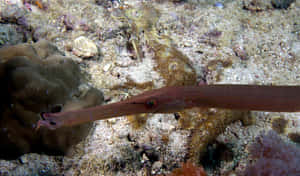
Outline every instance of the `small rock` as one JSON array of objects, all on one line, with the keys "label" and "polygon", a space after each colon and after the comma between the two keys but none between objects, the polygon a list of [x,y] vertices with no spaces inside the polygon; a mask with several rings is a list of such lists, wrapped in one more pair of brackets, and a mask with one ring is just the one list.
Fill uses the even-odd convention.
[{"label": "small rock", "polygon": [[274,8],[281,9],[287,9],[290,5],[290,4],[294,2],[296,0],[272,0],[271,2]]},{"label": "small rock", "polygon": [[77,19],[73,16],[68,14],[67,15],[63,15],[62,19],[64,26],[65,24],[66,30],[73,30]]},{"label": "small rock", "polygon": [[100,6],[103,6],[104,8],[108,8],[112,7],[113,3],[113,1],[101,0],[95,0],[95,3]]},{"label": "small rock", "polygon": [[216,7],[221,9],[225,7],[224,6],[223,3],[219,2],[217,2],[213,5]]},{"label": "small rock", "polygon": [[147,161],[149,161],[149,159],[146,154],[143,154],[142,157],[142,161],[143,163]]},{"label": "small rock", "polygon": [[29,162],[28,161],[27,155],[24,155],[20,157],[19,160],[21,164],[25,164]]},{"label": "small rock", "polygon": [[111,65],[109,64],[108,64],[103,67],[103,71],[106,72],[110,69]]},{"label": "small rock", "polygon": [[76,38],[73,43],[73,52],[76,56],[84,58],[90,58],[95,56],[98,55],[98,49],[95,43],[91,40],[83,36],[79,36],[81,37]]},{"label": "small rock", "polygon": [[242,60],[248,60],[249,58],[249,57],[246,51],[242,46],[236,45],[233,47],[233,50],[236,55],[237,56]]},{"label": "small rock", "polygon": [[17,23],[18,19],[23,18],[25,16],[26,12],[24,9],[19,7],[15,4],[8,6],[1,12],[0,13],[1,18],[6,22]]},{"label": "small rock", "polygon": [[157,161],[153,163],[152,168],[152,172],[151,173],[155,174],[159,173],[162,168],[163,164],[161,161]]}]

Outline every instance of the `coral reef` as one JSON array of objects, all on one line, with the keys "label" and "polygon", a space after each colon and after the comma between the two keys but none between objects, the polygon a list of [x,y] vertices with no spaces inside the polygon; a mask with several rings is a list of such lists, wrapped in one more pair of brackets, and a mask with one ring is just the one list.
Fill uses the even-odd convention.
[{"label": "coral reef", "polygon": [[[300,33],[299,13],[300,1],[295,1],[286,8],[278,9],[271,0],[187,0],[183,1],[175,0],[110,0],[87,0],[83,1],[73,0],[64,1],[60,0],[0,0],[0,26],[12,25],[11,30],[3,29],[2,43],[7,44],[36,41],[46,39],[52,42],[74,60],[79,61],[81,67],[91,75],[90,84],[105,92],[105,102],[110,103],[119,101],[148,90],[159,88],[168,84],[166,80],[177,79],[172,75],[162,75],[154,57],[159,48],[155,48],[154,41],[164,48],[160,52],[176,56],[173,51],[177,50],[188,59],[188,63],[179,61],[179,70],[174,69],[173,73],[179,73],[183,65],[194,70],[198,82],[212,84],[232,84],[299,85],[300,75],[299,63]],[[143,116],[141,120],[121,118],[95,122],[95,129],[88,137],[89,141],[82,141],[84,152],[70,158],[72,164],[67,162],[67,157],[26,154],[21,159],[0,162],[0,175],[72,175],[132,175],[136,176],[168,173],[189,157],[188,153],[203,153],[198,156],[210,155],[214,147],[216,139],[204,140],[206,147],[200,147],[201,151],[193,150],[189,145],[193,138],[209,138],[210,133],[195,132],[208,117],[209,111],[218,114],[216,109],[210,110],[199,110],[173,114],[159,114]],[[227,129],[216,138],[222,138],[221,142],[234,151],[234,159],[226,162],[223,158],[217,167],[206,171],[208,175],[237,175],[236,171],[243,170],[249,159],[245,148],[262,129],[272,129],[272,117],[283,117],[289,121],[282,135],[288,134],[291,140],[299,142],[299,113],[280,113],[250,112],[256,122],[250,126],[244,126],[239,121],[228,126],[214,122],[216,128]],[[74,55],[72,41],[83,35],[101,48],[101,60],[80,59]],[[158,161],[153,161],[135,150],[136,146],[148,145],[158,153]],[[53,112],[63,108],[74,108],[81,105],[80,101],[68,107],[58,104],[53,107]],[[135,9],[120,21],[118,14],[123,14],[128,9]],[[146,2],[153,6],[150,10],[139,8]],[[178,84],[186,84],[185,80],[181,81],[184,76],[180,75]],[[192,82],[191,77],[186,77],[187,82]],[[162,57],[171,61],[175,61],[170,57]],[[27,47],[28,52],[33,49]]]},{"label": "coral reef", "polygon": [[101,104],[103,97],[102,93],[97,90],[92,88],[88,88],[80,90],[80,86],[84,80],[84,76],[76,63],[69,58],[65,57],[54,45],[46,41],[42,41],[32,44],[23,44],[12,46],[8,46],[0,48],[0,79],[3,85],[0,91],[1,96],[0,139],[2,142],[0,147],[1,151],[0,158],[15,158],[25,153],[34,152],[41,152],[51,154],[66,154],[69,148],[83,139],[88,133],[92,124],[87,124],[69,128],[62,128],[55,131],[51,131],[43,128],[37,131],[35,129],[36,123],[40,118],[40,114],[44,112],[57,112],[88,107]]}]

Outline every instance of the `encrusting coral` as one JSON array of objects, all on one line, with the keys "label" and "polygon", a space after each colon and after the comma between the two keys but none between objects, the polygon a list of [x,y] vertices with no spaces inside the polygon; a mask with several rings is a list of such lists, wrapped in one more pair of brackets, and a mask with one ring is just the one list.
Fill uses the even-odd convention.
[{"label": "encrusting coral", "polygon": [[0,157],[8,159],[17,157],[24,153],[35,152],[41,152],[51,154],[66,154],[71,146],[77,143],[87,135],[91,127],[91,123],[70,127],[64,128],[54,131],[42,128],[38,131],[35,130],[37,121],[40,119],[40,114],[44,112],[58,112],[84,108],[101,104],[103,100],[103,96],[101,92],[93,88],[79,89],[84,80],[84,76],[81,72],[78,65],[69,58],[65,57],[55,46],[46,41],[41,41],[33,44],[23,44],[12,46],[7,46],[0,49],[0,79],[2,83],[0,90],[1,97],[0,112],[0,137],[1,143],[0,148],[1,152]]}]

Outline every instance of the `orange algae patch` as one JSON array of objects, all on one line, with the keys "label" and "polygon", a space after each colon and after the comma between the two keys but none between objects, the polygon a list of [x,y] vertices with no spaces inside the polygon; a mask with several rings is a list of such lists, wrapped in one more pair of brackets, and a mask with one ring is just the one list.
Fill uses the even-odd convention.
[{"label": "orange algae patch", "polygon": [[44,9],[44,7],[41,2],[37,0],[36,2],[35,0],[35,5],[37,5],[40,9]]},{"label": "orange algae patch", "polygon": [[147,121],[149,114],[144,114],[146,113],[142,114],[130,115],[126,116],[128,121],[130,122],[131,126],[135,129],[139,129],[145,125]]},{"label": "orange algae patch", "polygon": [[154,52],[154,58],[157,63],[156,69],[161,75],[165,80],[167,86],[184,85],[196,85],[196,73],[188,57],[186,56],[174,47],[159,43],[159,42],[154,41],[153,40],[151,45]]},{"label": "orange algae patch", "polygon": [[197,167],[197,166],[190,162],[186,162],[188,163],[182,163],[181,168],[174,169],[171,173],[166,176],[206,176],[206,174],[202,166]]},{"label": "orange algae patch", "polygon": [[[127,22],[131,29],[130,33],[131,37],[131,44],[137,56],[137,58],[141,58],[143,55],[141,49],[141,45],[145,44],[150,49],[154,56],[153,58],[157,64],[155,68],[164,79],[166,86],[185,85],[196,85],[196,73],[189,58],[177,49],[176,48],[176,44],[172,42],[171,37],[164,35],[160,35],[157,31],[155,26],[159,19],[162,14],[150,4],[146,3],[142,3],[142,4],[135,8],[131,7],[123,11],[123,17],[119,18],[123,19]],[[142,42],[142,37],[144,37],[145,42]]]}]

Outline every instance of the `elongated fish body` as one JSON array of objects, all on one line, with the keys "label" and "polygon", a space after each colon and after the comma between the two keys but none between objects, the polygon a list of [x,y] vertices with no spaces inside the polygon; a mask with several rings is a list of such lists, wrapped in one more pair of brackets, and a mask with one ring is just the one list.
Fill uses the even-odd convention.
[{"label": "elongated fish body", "polygon": [[222,108],[240,110],[271,111],[274,112],[295,112],[300,111],[300,86],[268,86],[246,85],[202,85],[200,86],[188,86],[166,87],[145,92],[139,95],[131,97],[130,99],[115,103],[84,109],[72,111],[56,113],[45,113],[43,116],[44,119],[38,122],[38,128],[41,126],[45,126],[51,129],[55,129],[62,126],[72,126],[92,121],[106,119],[119,116],[126,115],[144,113],[170,113],[193,107],[218,108]]}]

